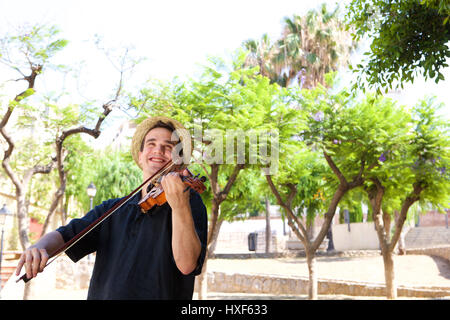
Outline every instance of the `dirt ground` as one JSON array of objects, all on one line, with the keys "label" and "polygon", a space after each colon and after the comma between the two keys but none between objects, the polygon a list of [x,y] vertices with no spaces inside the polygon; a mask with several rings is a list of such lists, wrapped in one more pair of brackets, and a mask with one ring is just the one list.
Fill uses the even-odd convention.
[{"label": "dirt ground", "polygon": [[[442,258],[423,255],[396,255],[394,258],[394,266],[397,285],[402,285],[411,287],[418,286],[431,287],[429,286],[450,287],[450,264]],[[381,256],[368,256],[364,257],[317,257],[316,270],[318,279],[327,279],[344,280],[373,283],[385,284],[383,260]],[[255,274],[265,274],[291,276],[301,276],[308,277],[308,272],[306,258],[294,258],[262,259],[254,258],[241,260],[229,259],[212,259],[208,260],[208,271],[216,271]]]},{"label": "dirt ground", "polygon": [[[450,287],[450,265],[445,259],[421,255],[406,255],[404,256],[394,256],[395,272],[397,284],[410,287]],[[382,256],[369,256],[367,257],[317,257],[317,273],[319,279],[332,279],[384,284],[384,268]],[[208,271],[233,272],[238,273],[301,276],[309,276],[305,258],[289,258],[267,259],[251,258],[253,259],[208,259]],[[237,294],[210,292],[207,299],[220,300],[236,299],[249,300],[272,299],[307,299],[307,295],[288,295],[280,296],[248,294],[243,293]],[[39,299],[47,300],[85,300],[87,295],[87,290],[56,290],[42,294]],[[384,297],[359,297],[340,295],[319,295],[320,300],[378,300],[387,299]],[[412,298],[398,297],[399,300]],[[195,293],[193,298],[197,299]]]}]

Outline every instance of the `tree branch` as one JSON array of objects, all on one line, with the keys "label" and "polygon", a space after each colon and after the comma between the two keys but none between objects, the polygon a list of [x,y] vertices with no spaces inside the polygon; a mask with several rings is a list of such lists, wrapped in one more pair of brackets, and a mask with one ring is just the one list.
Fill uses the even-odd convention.
[{"label": "tree branch", "polygon": [[234,168],[234,169],[230,177],[229,178],[225,187],[219,194],[219,196],[222,201],[225,200],[226,197],[230,191],[231,188],[237,178],[237,177],[239,173],[244,167],[246,165],[242,164],[237,164]]},{"label": "tree branch", "polygon": [[348,185],[349,189],[353,189],[354,188],[362,185],[363,184],[363,180],[362,176],[364,171],[365,164],[365,160],[361,160],[361,164],[360,169],[357,175],[353,178],[352,182]]},{"label": "tree branch", "polygon": [[[271,177],[271,175],[266,175],[266,179],[272,192],[275,196],[279,205],[284,208],[287,214],[288,219],[288,223],[291,228],[296,235],[304,245],[306,249],[308,245],[307,240],[307,234],[306,230],[301,222],[295,215],[292,211],[291,207],[293,199],[294,199],[297,192],[296,188],[293,184],[287,185],[290,191],[287,197],[287,202],[283,201],[282,197],[275,186]],[[298,229],[299,227],[303,233],[302,235]]]},{"label": "tree branch", "polygon": [[18,190],[21,190],[22,186],[22,184],[18,177],[15,175],[12,169],[9,164],[9,159],[11,155],[14,148],[14,144],[8,134],[6,133],[5,128],[0,128],[0,132],[7,142],[8,144],[8,149],[4,152],[4,156],[2,162],[2,166],[10,179]]},{"label": "tree branch", "polygon": [[413,186],[413,190],[404,200],[402,205],[400,214],[395,224],[395,231],[391,241],[389,249],[393,250],[401,234],[403,227],[405,221],[410,207],[417,201],[420,199],[420,193],[424,190],[420,183],[415,183]]},{"label": "tree branch", "polygon": [[327,151],[323,151],[324,156],[328,164],[334,173],[338,178],[341,184],[347,186],[348,184],[347,179],[346,181],[345,177],[336,165],[332,159],[326,152]]},{"label": "tree branch", "polygon": [[389,249],[386,232],[383,226],[383,221],[381,213],[381,207],[382,201],[384,194],[384,188],[381,183],[377,178],[371,178],[372,182],[374,182],[375,186],[374,190],[369,190],[368,192],[369,198],[372,208],[373,221],[374,221],[382,252],[387,252],[388,248]]}]

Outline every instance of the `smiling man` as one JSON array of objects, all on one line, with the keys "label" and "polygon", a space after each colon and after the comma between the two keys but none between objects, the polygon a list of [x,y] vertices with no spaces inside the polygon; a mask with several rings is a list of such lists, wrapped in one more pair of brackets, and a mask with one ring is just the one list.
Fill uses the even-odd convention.
[{"label": "smiling man", "polygon": [[[207,216],[206,209],[199,194],[192,190],[185,192],[186,188],[180,177],[180,172],[173,172],[164,176],[161,181],[167,201],[164,205],[154,207],[146,213],[142,213],[138,203],[147,194],[147,185],[110,217],[65,252],[75,262],[90,253],[96,252],[96,259],[88,293],[88,299],[192,299],[195,276],[201,272],[206,250],[207,230]],[[137,128],[133,137],[131,151],[134,159],[143,172],[143,181],[152,176],[169,161],[182,155],[183,164],[187,164],[190,157],[190,135],[178,121],[164,117],[154,117],[145,120]],[[117,203],[121,199],[111,199],[104,202],[89,212],[82,219],[74,219],[67,225],[47,234],[22,254],[16,272],[17,276],[24,265],[28,278],[34,277],[45,268],[49,254],[68,241]]]}]

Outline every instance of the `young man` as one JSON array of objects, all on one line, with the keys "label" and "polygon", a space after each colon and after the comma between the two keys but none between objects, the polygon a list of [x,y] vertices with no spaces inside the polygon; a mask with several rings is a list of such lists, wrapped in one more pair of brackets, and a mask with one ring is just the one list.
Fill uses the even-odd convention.
[{"label": "young man", "polygon": [[[192,190],[185,192],[186,188],[178,173],[173,172],[163,177],[161,181],[167,201],[164,205],[154,207],[147,213],[143,214],[137,202],[147,194],[146,186],[118,210],[69,249],[65,253],[75,262],[90,253],[96,252],[96,259],[88,293],[88,299],[192,299],[195,276],[201,272],[206,250],[207,228],[207,216],[206,209],[199,194]],[[169,160],[173,160],[178,144],[172,138],[173,132],[178,133],[183,153],[184,161],[190,157],[190,137],[181,124],[174,120],[164,117],[154,117],[145,120],[137,128],[133,138],[131,151],[134,159],[143,172],[143,181],[152,176]],[[27,278],[34,277],[43,270],[51,253],[55,251],[116,204],[121,199],[112,199],[104,202],[89,212],[82,219],[74,219],[67,225],[47,234],[22,254],[16,270],[17,276],[24,265]]]}]

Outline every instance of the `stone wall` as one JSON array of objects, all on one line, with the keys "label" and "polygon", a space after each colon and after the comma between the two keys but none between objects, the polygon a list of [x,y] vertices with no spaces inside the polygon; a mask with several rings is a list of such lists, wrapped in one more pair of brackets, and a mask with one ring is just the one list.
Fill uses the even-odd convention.
[{"label": "stone wall", "polygon": [[[247,293],[281,295],[308,295],[308,277],[297,277],[262,275],[252,275],[236,273],[212,272],[208,272],[208,291],[212,292],[235,293],[243,292]],[[57,261],[55,269],[55,287],[59,289],[86,289],[88,288],[95,258],[85,258],[74,264],[67,256],[62,256]],[[347,280],[330,280],[318,279],[318,294],[338,294],[354,296],[385,296],[385,286],[382,284],[377,284],[347,281]],[[450,296],[450,291],[448,287],[416,287],[412,288],[401,286],[398,287],[398,295],[405,297],[432,297],[434,298]],[[450,245],[421,249],[408,249],[406,254],[420,254],[438,256],[447,259],[450,263]],[[344,256],[361,255],[361,252],[348,251],[341,254]],[[379,250],[373,250],[369,254],[380,255]]]},{"label": "stone wall", "polygon": [[[307,277],[290,277],[263,275],[253,275],[233,273],[213,272],[208,272],[208,291],[212,292],[235,293],[249,293],[260,294],[283,295],[308,295],[308,283],[309,281]],[[318,294],[326,295],[330,294],[356,296],[386,296],[385,285],[339,280],[324,280],[318,279]],[[411,288],[403,286],[398,286],[398,296],[411,297],[434,298],[450,296],[450,291],[448,287],[417,287]]]},{"label": "stone wall", "polygon": [[55,277],[56,277],[55,287],[58,289],[87,289],[89,286],[90,279],[92,272],[95,259],[95,256],[86,257],[75,263],[68,258],[68,257],[64,255],[57,260],[56,271]]},{"label": "stone wall", "polygon": [[406,252],[408,254],[415,254],[422,255],[437,256],[446,259],[450,264],[450,243],[449,245],[445,245],[437,246],[426,248],[415,248],[407,249]]}]

